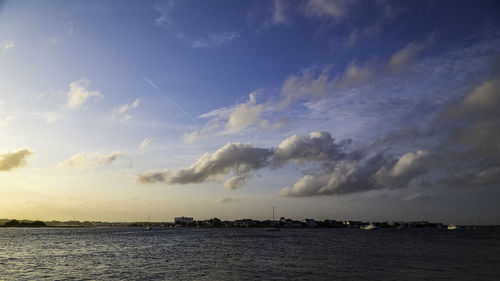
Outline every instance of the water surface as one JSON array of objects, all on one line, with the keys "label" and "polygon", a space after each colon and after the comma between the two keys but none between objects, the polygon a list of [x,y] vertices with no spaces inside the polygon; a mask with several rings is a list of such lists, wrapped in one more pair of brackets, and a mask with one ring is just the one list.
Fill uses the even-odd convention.
[{"label": "water surface", "polygon": [[0,280],[7,280],[243,280],[351,280],[356,279],[381,280],[500,280],[500,231],[489,229],[462,229],[451,231],[436,229],[383,229],[375,231],[365,231],[357,229],[284,229],[278,232],[269,232],[264,229],[225,229],[203,228],[161,229],[150,231],[138,228],[0,228]]}]

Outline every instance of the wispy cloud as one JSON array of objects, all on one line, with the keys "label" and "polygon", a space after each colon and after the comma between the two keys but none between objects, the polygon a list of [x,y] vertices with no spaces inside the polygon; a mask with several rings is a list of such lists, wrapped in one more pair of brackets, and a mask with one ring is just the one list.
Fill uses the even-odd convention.
[{"label": "wispy cloud", "polygon": [[236,134],[252,127],[262,128],[271,131],[277,130],[287,123],[289,119],[285,118],[275,122],[271,122],[268,120],[262,118],[264,112],[269,108],[269,104],[264,104],[258,103],[256,97],[259,92],[257,91],[249,94],[249,99],[245,103],[237,104],[236,105],[215,110],[199,116],[201,118],[209,119],[208,123],[200,130],[185,134],[184,141],[188,143],[191,143],[203,137],[228,134]]},{"label": "wispy cloud", "polygon": [[59,114],[58,113],[54,111],[55,112],[49,112],[45,114],[45,119],[47,123],[52,123],[56,122],[59,118]]},{"label": "wispy cloud", "polygon": [[272,20],[274,24],[287,24],[291,21],[287,14],[287,10],[289,9],[290,5],[291,4],[287,1],[283,0],[274,0],[274,8]]},{"label": "wispy cloud", "polygon": [[418,56],[421,52],[432,45],[434,35],[432,35],[421,42],[414,42],[395,52],[389,59],[384,62],[378,62],[372,59],[360,64],[356,60],[352,60],[341,74],[334,76],[330,74],[330,67],[325,67],[321,73],[316,76],[314,72],[309,69],[303,69],[299,75],[290,75],[283,84],[281,91],[283,99],[280,103],[280,108],[285,108],[295,101],[313,98],[315,99],[336,93],[347,88],[361,86],[381,77],[386,78],[400,71],[404,71]]},{"label": "wispy cloud", "polygon": [[72,20],[68,20],[63,23],[63,26],[67,35],[71,35],[75,32],[75,28],[74,23]]},{"label": "wispy cloud", "polygon": [[173,0],[165,0],[159,1],[154,5],[155,10],[159,12],[160,16],[155,21],[156,26],[162,27],[167,29],[174,34],[176,38],[188,46],[194,48],[218,49],[228,45],[240,38],[241,32],[236,30],[219,32],[211,32],[205,37],[196,37],[190,36],[184,32],[180,27],[175,25],[172,19],[172,14],[177,7],[177,1]]},{"label": "wispy cloud", "polygon": [[144,149],[151,143],[152,139],[148,137],[146,137],[141,143],[139,147],[139,149]]},{"label": "wispy cloud", "polygon": [[113,110],[114,114],[120,115],[121,116],[121,120],[124,121],[128,120],[132,118],[132,115],[128,114],[129,111],[138,107],[140,103],[140,98],[136,98],[133,102],[129,104],[125,104]]},{"label": "wispy cloud", "polygon": [[0,171],[9,171],[15,168],[18,168],[23,166],[26,165],[26,158],[34,154],[34,152],[29,149],[19,149],[19,150],[11,152],[0,154]]},{"label": "wispy cloud", "polygon": [[219,200],[219,203],[229,203],[238,202],[242,200],[241,198],[228,197],[224,197]]},{"label": "wispy cloud", "polygon": [[357,5],[358,1],[356,0],[309,0],[302,3],[301,12],[307,16],[312,18],[327,19],[331,19],[337,22],[341,21],[350,16],[353,8]]},{"label": "wispy cloud", "polygon": [[203,38],[192,38],[187,36],[182,33],[177,33],[176,37],[192,48],[198,48],[217,49],[226,46],[240,38],[240,31],[224,31],[226,32],[214,33],[210,33],[207,37]]},{"label": "wispy cloud", "polygon": [[4,40],[0,45],[0,49],[3,51],[8,51],[10,49],[14,48],[14,41],[12,40]]},{"label": "wispy cloud", "polygon": [[160,16],[155,20],[155,25],[160,26],[168,28],[172,24],[171,15],[171,14],[175,9],[177,5],[175,0],[160,0],[162,1],[157,1],[155,5],[154,6],[155,10],[159,12]]},{"label": "wispy cloud", "polygon": [[117,151],[116,152],[112,152],[108,154],[99,153],[99,152],[82,153],[78,153],[74,155],[69,159],[59,164],[60,167],[97,167],[103,165],[108,165],[112,163],[119,158],[124,156],[124,152]]}]

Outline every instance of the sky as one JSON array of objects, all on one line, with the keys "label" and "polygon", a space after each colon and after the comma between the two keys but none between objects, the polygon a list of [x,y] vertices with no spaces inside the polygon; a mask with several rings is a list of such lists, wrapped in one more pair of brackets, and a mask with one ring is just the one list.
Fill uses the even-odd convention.
[{"label": "sky", "polygon": [[377,221],[422,220],[460,224],[500,224],[500,22],[498,1],[397,1],[382,0],[222,1],[0,1],[0,218],[56,220],[146,221],[172,221],[175,216],[190,216],[199,219],[270,219],[275,205],[277,217]]}]

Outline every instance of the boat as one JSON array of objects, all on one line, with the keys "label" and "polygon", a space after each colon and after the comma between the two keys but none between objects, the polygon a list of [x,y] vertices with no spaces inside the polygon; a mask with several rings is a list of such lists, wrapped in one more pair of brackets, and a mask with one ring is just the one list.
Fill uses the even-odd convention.
[{"label": "boat", "polygon": [[457,226],[453,224],[449,224],[451,225],[448,225],[447,229],[449,230],[453,230],[457,229]]},{"label": "boat", "polygon": [[361,229],[366,230],[377,230],[378,228],[377,226],[370,222],[368,225],[364,225],[360,226]]},{"label": "boat", "polygon": [[275,227],[274,211],[274,205],[273,207],[273,213],[272,226],[266,229],[266,231],[280,231],[280,228]]},{"label": "boat", "polygon": [[148,214],[148,224],[146,226],[146,230],[152,230],[152,227],[150,221],[150,214]]}]

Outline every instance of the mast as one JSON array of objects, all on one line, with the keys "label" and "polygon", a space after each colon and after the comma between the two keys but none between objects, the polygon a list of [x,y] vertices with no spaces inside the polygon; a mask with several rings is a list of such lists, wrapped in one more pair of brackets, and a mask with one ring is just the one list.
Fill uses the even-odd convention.
[{"label": "mast", "polygon": [[273,207],[273,225],[274,223],[274,219],[275,221],[274,216],[274,204]]}]

